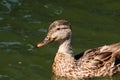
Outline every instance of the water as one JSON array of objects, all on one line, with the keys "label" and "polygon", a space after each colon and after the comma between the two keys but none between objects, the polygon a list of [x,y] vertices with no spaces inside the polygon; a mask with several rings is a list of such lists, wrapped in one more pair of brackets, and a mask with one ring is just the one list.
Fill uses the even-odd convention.
[{"label": "water", "polygon": [[[63,78],[59,79],[57,77],[53,78],[52,76],[51,67],[56,50],[57,52],[57,47],[58,47],[57,43],[53,43],[47,46],[37,50],[36,46],[37,42],[38,42],[43,39],[46,34],[49,24],[55,20],[62,19],[66,19],[71,22],[73,33],[73,49],[75,53],[76,54],[87,49],[96,47],[101,46],[105,44],[110,44],[115,43],[120,41],[120,36],[119,38],[120,30],[120,1],[118,0],[101,0],[99,1],[91,0],[41,0],[11,0],[0,0],[0,54],[0,80],[49,80],[51,79],[64,80]],[[120,79],[119,74],[109,78],[110,77],[100,78],[94,78],[94,80],[102,80],[100,79],[107,80],[111,79],[114,80],[118,80]]]}]

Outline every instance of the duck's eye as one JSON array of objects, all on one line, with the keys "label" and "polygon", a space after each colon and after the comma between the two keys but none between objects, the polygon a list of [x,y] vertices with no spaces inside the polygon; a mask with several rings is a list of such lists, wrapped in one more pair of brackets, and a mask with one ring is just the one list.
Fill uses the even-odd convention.
[{"label": "duck's eye", "polygon": [[60,30],[60,28],[57,28],[57,30]]}]

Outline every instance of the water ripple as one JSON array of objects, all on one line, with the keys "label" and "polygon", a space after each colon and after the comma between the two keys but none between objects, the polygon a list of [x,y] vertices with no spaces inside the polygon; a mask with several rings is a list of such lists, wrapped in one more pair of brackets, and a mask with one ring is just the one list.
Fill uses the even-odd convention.
[{"label": "water ripple", "polygon": [[2,17],[0,17],[0,21],[4,20],[4,18]]},{"label": "water ripple", "polygon": [[61,9],[58,9],[53,12],[58,15],[62,14],[63,10],[62,7]]},{"label": "water ripple", "polygon": [[42,28],[37,31],[44,32],[46,33],[47,31],[47,29]]},{"label": "water ripple", "polygon": [[11,26],[9,24],[6,26],[0,27],[0,31],[8,31],[12,30]]},{"label": "water ripple", "polygon": [[5,49],[6,52],[9,52],[13,49],[10,49],[16,46],[20,46],[22,44],[19,42],[0,42],[0,49]]},{"label": "water ripple", "polygon": [[27,15],[22,16],[25,18],[29,18],[33,15],[30,14],[27,14]]},{"label": "water ripple", "polygon": [[17,3],[18,7],[19,6],[22,4],[17,0],[2,0],[2,2],[0,4],[2,4],[2,6],[7,8],[9,10],[7,11],[0,11],[0,13],[7,13],[7,14],[11,12],[14,5],[11,3]]},{"label": "water ripple", "polygon": [[26,50],[31,51],[34,49],[34,46],[31,44],[27,44],[27,46],[30,47]]},{"label": "water ripple", "polygon": [[18,42],[0,42],[0,44],[7,45],[20,45],[22,43]]},{"label": "water ripple", "polygon": [[7,8],[9,10],[5,13],[10,13],[12,9],[11,6],[11,5],[7,0],[3,0],[3,2],[1,4]]},{"label": "water ripple", "polygon": [[4,78],[9,77],[8,75],[4,75],[0,74],[0,78]]},{"label": "water ripple", "polygon": [[55,7],[57,6],[53,7],[55,6],[53,5],[49,3],[50,4],[45,4],[44,7],[48,9],[48,8],[52,10],[53,10],[53,14],[50,15],[54,16],[52,15],[54,14],[59,15],[63,13],[63,7],[59,6]]},{"label": "water ripple", "polygon": [[[35,46],[34,48],[34,45],[30,44],[24,44],[20,42],[14,41],[10,41],[12,42],[0,42],[0,49],[2,49],[6,51],[7,52],[13,51],[14,50],[18,50],[18,53],[21,48],[23,52],[25,50],[26,51],[30,51],[30,52],[34,50]],[[23,47],[24,47],[24,48],[23,49]]]},{"label": "water ripple", "polygon": [[48,8],[53,5],[51,4],[45,4],[44,7],[46,8]]}]

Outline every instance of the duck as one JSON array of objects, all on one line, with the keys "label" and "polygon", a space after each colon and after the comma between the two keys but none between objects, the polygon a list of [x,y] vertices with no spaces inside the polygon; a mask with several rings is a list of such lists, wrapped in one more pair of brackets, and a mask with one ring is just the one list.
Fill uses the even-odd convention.
[{"label": "duck", "polygon": [[50,24],[47,35],[41,42],[37,43],[37,47],[39,48],[44,46],[52,42],[57,41],[59,43],[59,47],[54,59],[52,66],[52,72],[57,76],[69,78],[80,79],[90,78],[104,76],[113,76],[115,74],[120,72],[120,42],[113,44],[109,45],[105,45],[100,47],[89,49],[85,51],[84,51],[82,55],[76,58],[73,54],[72,45],[72,35],[71,24],[66,20],[57,20]]}]

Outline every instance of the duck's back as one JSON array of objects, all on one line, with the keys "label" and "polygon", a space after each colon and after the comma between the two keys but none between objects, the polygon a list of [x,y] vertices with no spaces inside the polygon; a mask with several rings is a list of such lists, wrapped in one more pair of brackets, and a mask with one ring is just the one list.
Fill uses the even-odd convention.
[{"label": "duck's back", "polygon": [[84,69],[89,70],[90,73],[95,73],[94,75],[92,74],[94,76],[100,76],[113,75],[115,73],[120,71],[120,43],[115,44],[109,45],[108,45],[92,49],[90,49],[86,51],[85,52],[83,56],[78,60],[78,65],[79,63],[81,67],[82,66]]}]

